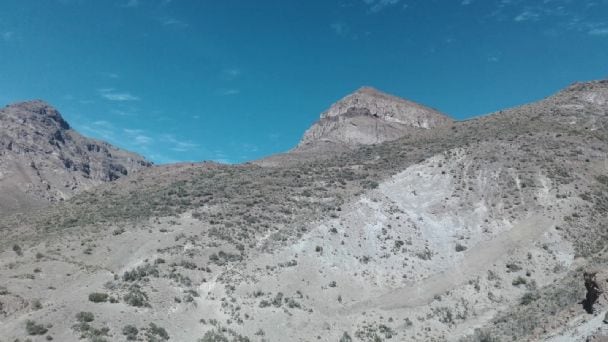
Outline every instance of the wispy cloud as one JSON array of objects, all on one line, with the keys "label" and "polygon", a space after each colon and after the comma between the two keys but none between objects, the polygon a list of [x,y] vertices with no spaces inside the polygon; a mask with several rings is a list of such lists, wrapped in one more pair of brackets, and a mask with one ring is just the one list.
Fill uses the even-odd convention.
[{"label": "wispy cloud", "polygon": [[132,8],[139,7],[140,3],[139,4],[139,0],[126,0],[128,1],[121,6],[127,8]]},{"label": "wispy cloud", "polygon": [[104,89],[99,89],[98,91],[101,97],[107,100],[112,101],[124,102],[125,101],[138,101],[141,99],[140,98],[131,94],[127,92],[117,92],[112,88],[102,88]]},{"label": "wispy cloud", "polygon": [[135,128],[136,129],[128,128],[124,128],[123,131],[124,135],[122,135],[128,139],[128,144],[134,146],[139,149],[147,152],[148,148],[147,147],[154,143],[155,139],[147,134],[143,129]]},{"label": "wispy cloud", "polygon": [[240,69],[235,67],[230,67],[232,68],[226,68],[222,70],[220,74],[220,78],[227,81],[231,81],[236,79],[239,78],[242,73]]},{"label": "wispy cloud", "polygon": [[165,18],[160,19],[161,24],[164,26],[168,27],[179,28],[181,29],[189,27],[188,23],[178,19],[170,17],[167,17]]},{"label": "wispy cloud", "polygon": [[145,146],[150,144],[154,141],[151,137],[144,135],[136,135],[134,139],[134,143],[137,145]]},{"label": "wispy cloud", "polygon": [[232,89],[220,89],[217,93],[221,96],[232,96],[240,94],[241,91],[240,90],[235,88],[230,88]]},{"label": "wispy cloud", "polygon": [[3,41],[8,42],[13,40],[15,35],[13,31],[6,31],[1,33],[1,37]]},{"label": "wispy cloud", "polygon": [[336,35],[344,37],[345,36],[350,32],[349,26],[346,24],[342,22],[335,22],[330,25],[331,28]]},{"label": "wispy cloud", "polygon": [[144,132],[142,129],[132,129],[126,128],[122,130],[129,135],[136,135],[140,134]]},{"label": "wispy cloud", "polygon": [[531,10],[525,10],[522,12],[514,18],[514,21],[518,22],[531,21],[535,21],[539,20],[540,16],[540,14]]},{"label": "wispy cloud", "polygon": [[472,4],[473,0],[463,0],[461,3],[461,5],[466,6]]},{"label": "wispy cloud", "polygon": [[363,2],[367,5],[370,12],[375,13],[379,12],[388,7],[393,6],[398,4],[401,0],[363,0]]},{"label": "wispy cloud", "polygon": [[495,54],[494,54],[487,56],[487,61],[491,63],[496,63],[500,62],[500,56]]},{"label": "wispy cloud", "polygon": [[162,142],[168,143],[172,145],[169,149],[176,152],[186,152],[191,151],[200,147],[200,145],[191,141],[177,139],[174,135],[170,134],[163,134],[160,138]]},{"label": "wispy cloud", "polygon": [[99,75],[104,78],[113,79],[119,79],[120,77],[121,76],[117,73],[113,72],[99,72]]},{"label": "wispy cloud", "polygon": [[593,28],[595,29],[591,29],[588,33],[589,35],[598,36],[608,36],[608,28]]},{"label": "wispy cloud", "polygon": [[115,131],[115,127],[109,122],[102,120],[98,120],[89,125],[84,125],[79,128],[86,133],[94,137],[100,138],[109,141],[114,141],[116,136]]}]

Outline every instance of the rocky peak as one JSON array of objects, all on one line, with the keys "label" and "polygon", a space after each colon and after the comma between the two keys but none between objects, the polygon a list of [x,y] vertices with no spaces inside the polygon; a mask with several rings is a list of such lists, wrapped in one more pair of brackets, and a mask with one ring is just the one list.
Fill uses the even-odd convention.
[{"label": "rocky peak", "polygon": [[66,130],[70,128],[69,124],[65,121],[59,112],[51,105],[41,100],[32,100],[8,105],[5,110],[14,114],[18,117],[24,119],[32,119],[40,122],[48,126],[57,126],[57,128]]},{"label": "rocky peak", "polygon": [[56,109],[44,101],[35,100],[13,104],[0,109],[0,215],[11,210],[24,210],[33,205],[44,205],[50,201],[56,201],[66,199],[79,192],[108,181],[112,181],[152,165],[139,155],[119,149],[107,143],[87,138],[72,129]]},{"label": "rocky peak", "polygon": [[366,109],[371,116],[391,122],[399,123],[414,127],[423,128],[431,128],[452,121],[447,116],[431,108],[391,95],[382,92],[374,88],[365,86],[361,88],[332,105],[328,110],[321,115],[321,119],[334,117],[355,112],[363,113],[352,109]]},{"label": "rocky peak", "polygon": [[404,135],[406,130],[414,128],[421,129],[427,129],[448,124],[452,122],[450,118],[436,110],[405,99],[384,93],[372,87],[362,87],[332,105],[328,110],[321,114],[320,119],[304,135],[297,148],[309,147],[317,142],[327,142],[351,145],[364,144],[373,144],[396,139]]}]

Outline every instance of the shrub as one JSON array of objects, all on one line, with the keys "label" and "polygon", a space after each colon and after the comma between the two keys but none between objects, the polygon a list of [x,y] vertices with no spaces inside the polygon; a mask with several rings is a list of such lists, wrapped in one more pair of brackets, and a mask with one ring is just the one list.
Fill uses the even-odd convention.
[{"label": "shrub", "polygon": [[43,335],[49,330],[44,326],[35,322],[36,321],[29,320],[27,321],[26,322],[26,332],[30,335]]},{"label": "shrub", "polygon": [[462,342],[466,341],[477,342],[500,342],[500,339],[497,338],[492,336],[489,332],[480,330],[481,329],[475,329],[474,334],[475,335],[471,336],[467,339],[463,339],[459,340]]},{"label": "shrub", "polygon": [[94,314],[90,312],[80,312],[76,314],[76,319],[80,322],[84,322],[86,323],[94,321]]},{"label": "shrub", "polygon": [[169,335],[165,329],[153,323],[150,323],[148,328],[146,328],[146,333],[145,333],[148,341],[154,342],[156,341],[160,342],[161,341],[165,341],[169,340]]},{"label": "shrub", "polygon": [[362,181],[361,182],[361,186],[365,189],[374,189],[378,188],[379,185],[378,182],[371,180],[364,180]]},{"label": "shrub", "polygon": [[15,253],[19,256],[22,256],[23,254],[21,247],[17,244],[14,244],[12,248]]},{"label": "shrub", "polygon": [[140,287],[136,285],[132,285],[129,289],[129,291],[123,298],[126,304],[136,307],[148,307],[150,306],[148,302],[148,297],[146,293],[142,291]]},{"label": "shrub", "polygon": [[105,293],[90,293],[88,299],[89,297],[89,301],[96,303],[107,302],[109,296]]},{"label": "shrub", "polygon": [[189,261],[183,260],[182,260],[179,265],[179,266],[183,267],[187,269],[193,270],[197,269],[197,265],[194,263]]},{"label": "shrub", "polygon": [[220,331],[210,330],[211,331],[207,331],[204,335],[203,338],[199,339],[198,342],[230,342],[230,340],[222,333]]},{"label": "shrub", "polygon": [[130,271],[126,271],[123,275],[123,281],[127,281],[132,282],[137,281],[149,276],[159,277],[159,272],[158,267],[147,264],[143,266],[139,266],[134,269]]},{"label": "shrub", "polygon": [[536,292],[528,292],[524,294],[521,299],[520,302],[521,305],[527,305],[539,299],[540,299],[540,295]]},{"label": "shrub", "polygon": [[273,306],[278,307],[280,307],[282,304],[283,300],[283,296],[284,296],[282,292],[278,292],[274,298],[273,298],[272,302]]},{"label": "shrub", "polygon": [[522,268],[522,267],[515,263],[508,263],[506,266],[508,270],[506,271],[509,272],[517,272],[521,270]]},{"label": "shrub", "polygon": [[512,281],[512,285],[517,286],[528,283],[527,282],[526,279],[520,276],[519,276]]},{"label": "shrub", "polygon": [[135,326],[131,325],[127,325],[123,327],[122,332],[123,335],[127,337],[125,338],[130,341],[136,340],[139,332],[137,328]]},{"label": "shrub", "polygon": [[345,331],[339,341],[340,342],[352,342],[352,339],[350,335],[346,332]]},{"label": "shrub", "polygon": [[122,334],[125,336],[128,341],[132,341],[137,339],[137,336],[139,332],[137,328],[135,326],[131,325],[125,325],[122,330]]},{"label": "shrub", "polygon": [[466,250],[467,248],[467,247],[459,243],[457,243],[455,247],[456,252],[461,252]]},{"label": "shrub", "polygon": [[32,302],[32,307],[34,310],[38,310],[42,308],[42,304],[41,304],[40,300],[37,299]]},{"label": "shrub", "polygon": [[597,181],[604,185],[608,186],[608,176],[604,175],[601,175],[596,177]]}]

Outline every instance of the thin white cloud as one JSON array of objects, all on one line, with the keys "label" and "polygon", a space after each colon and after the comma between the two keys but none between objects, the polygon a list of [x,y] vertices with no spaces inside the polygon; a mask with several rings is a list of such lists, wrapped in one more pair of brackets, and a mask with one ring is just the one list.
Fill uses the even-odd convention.
[{"label": "thin white cloud", "polygon": [[116,135],[114,127],[111,123],[103,120],[99,120],[92,123],[92,125],[85,125],[78,127],[84,132],[93,136],[109,141],[114,141]]},{"label": "thin white cloud", "polygon": [[590,35],[597,36],[608,36],[608,28],[596,28],[591,30],[587,33]]},{"label": "thin white cloud", "polygon": [[112,88],[104,88],[98,90],[101,97],[107,100],[112,101],[124,102],[125,101],[138,101],[141,99],[140,98],[131,94],[127,92],[117,92]]},{"label": "thin white cloud", "polygon": [[379,12],[388,7],[393,6],[398,4],[401,0],[363,0],[363,2],[367,5],[370,12],[375,13]]},{"label": "thin white cloud", "polygon": [[106,99],[112,101],[135,101],[139,100],[139,98],[131,94],[127,93],[105,93],[101,94],[101,96]]},{"label": "thin white cloud", "polygon": [[138,135],[134,137],[134,142],[136,145],[145,146],[151,144],[154,140],[150,137],[145,135]]},{"label": "thin white cloud", "polygon": [[113,128],[113,126],[110,122],[103,120],[98,120],[93,122],[93,124],[97,126],[100,126],[108,128]]},{"label": "thin white cloud", "polygon": [[540,16],[539,14],[530,10],[525,10],[514,18],[514,21],[519,22],[531,21],[535,21],[539,20]]},{"label": "thin white cloud", "polygon": [[4,31],[6,32],[2,32],[1,37],[3,41],[8,42],[13,40],[15,35],[13,31]]},{"label": "thin white cloud", "polygon": [[112,79],[119,79],[120,77],[121,76],[117,73],[113,72],[99,72],[99,76],[100,75],[105,78]]},{"label": "thin white cloud", "polygon": [[143,130],[141,129],[130,129],[126,128],[122,130],[127,134],[132,135],[137,135],[143,133]]},{"label": "thin white cloud", "polygon": [[179,28],[181,29],[189,27],[188,23],[178,19],[169,17],[170,18],[162,18],[160,21],[163,26],[170,27]]},{"label": "thin white cloud", "polygon": [[223,80],[230,81],[237,79],[241,74],[242,73],[240,69],[235,67],[231,67],[233,68],[226,68],[221,71],[221,76],[220,76]]},{"label": "thin white cloud", "polygon": [[240,94],[240,90],[235,88],[231,88],[233,89],[222,89],[219,91],[219,95],[222,96],[232,96]]},{"label": "thin white cloud", "polygon": [[139,6],[139,0],[129,0],[121,7],[131,8],[135,8]]},{"label": "thin white cloud", "polygon": [[164,134],[160,136],[161,141],[171,144],[170,150],[177,152],[187,152],[199,148],[200,145],[196,143],[190,141],[186,141],[178,139],[172,134]]},{"label": "thin white cloud", "polygon": [[466,6],[472,4],[473,0],[463,0],[461,3],[461,5]]},{"label": "thin white cloud", "polygon": [[344,23],[340,22],[335,22],[330,25],[331,29],[333,30],[336,35],[341,36],[346,36],[349,32],[350,30],[348,25]]}]

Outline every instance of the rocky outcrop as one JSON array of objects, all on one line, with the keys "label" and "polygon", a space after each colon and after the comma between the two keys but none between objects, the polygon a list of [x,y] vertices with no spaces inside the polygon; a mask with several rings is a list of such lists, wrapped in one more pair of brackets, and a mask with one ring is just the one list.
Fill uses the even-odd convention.
[{"label": "rocky outcrop", "polygon": [[45,102],[37,100],[13,104],[0,110],[0,213],[23,209],[47,203],[66,199],[78,192],[104,182],[112,181],[136,171],[152,165],[139,155],[119,149],[107,143],[87,138],[74,131],[57,110]]},{"label": "rocky outcrop", "polygon": [[321,115],[320,120],[307,130],[296,149],[302,150],[322,144],[365,145],[374,144],[397,139],[406,134],[409,129],[428,129],[449,124],[453,121],[445,115],[433,109],[410,101],[386,94],[369,87],[363,87],[334,104],[325,112]]},{"label": "rocky outcrop", "polygon": [[604,304],[604,301],[602,299],[604,294],[607,293],[608,277],[608,273],[602,270],[596,270],[598,269],[584,272],[583,277],[584,283],[586,290],[586,296],[582,303],[583,307],[587,313],[591,314],[595,312],[594,305],[599,304]]}]

